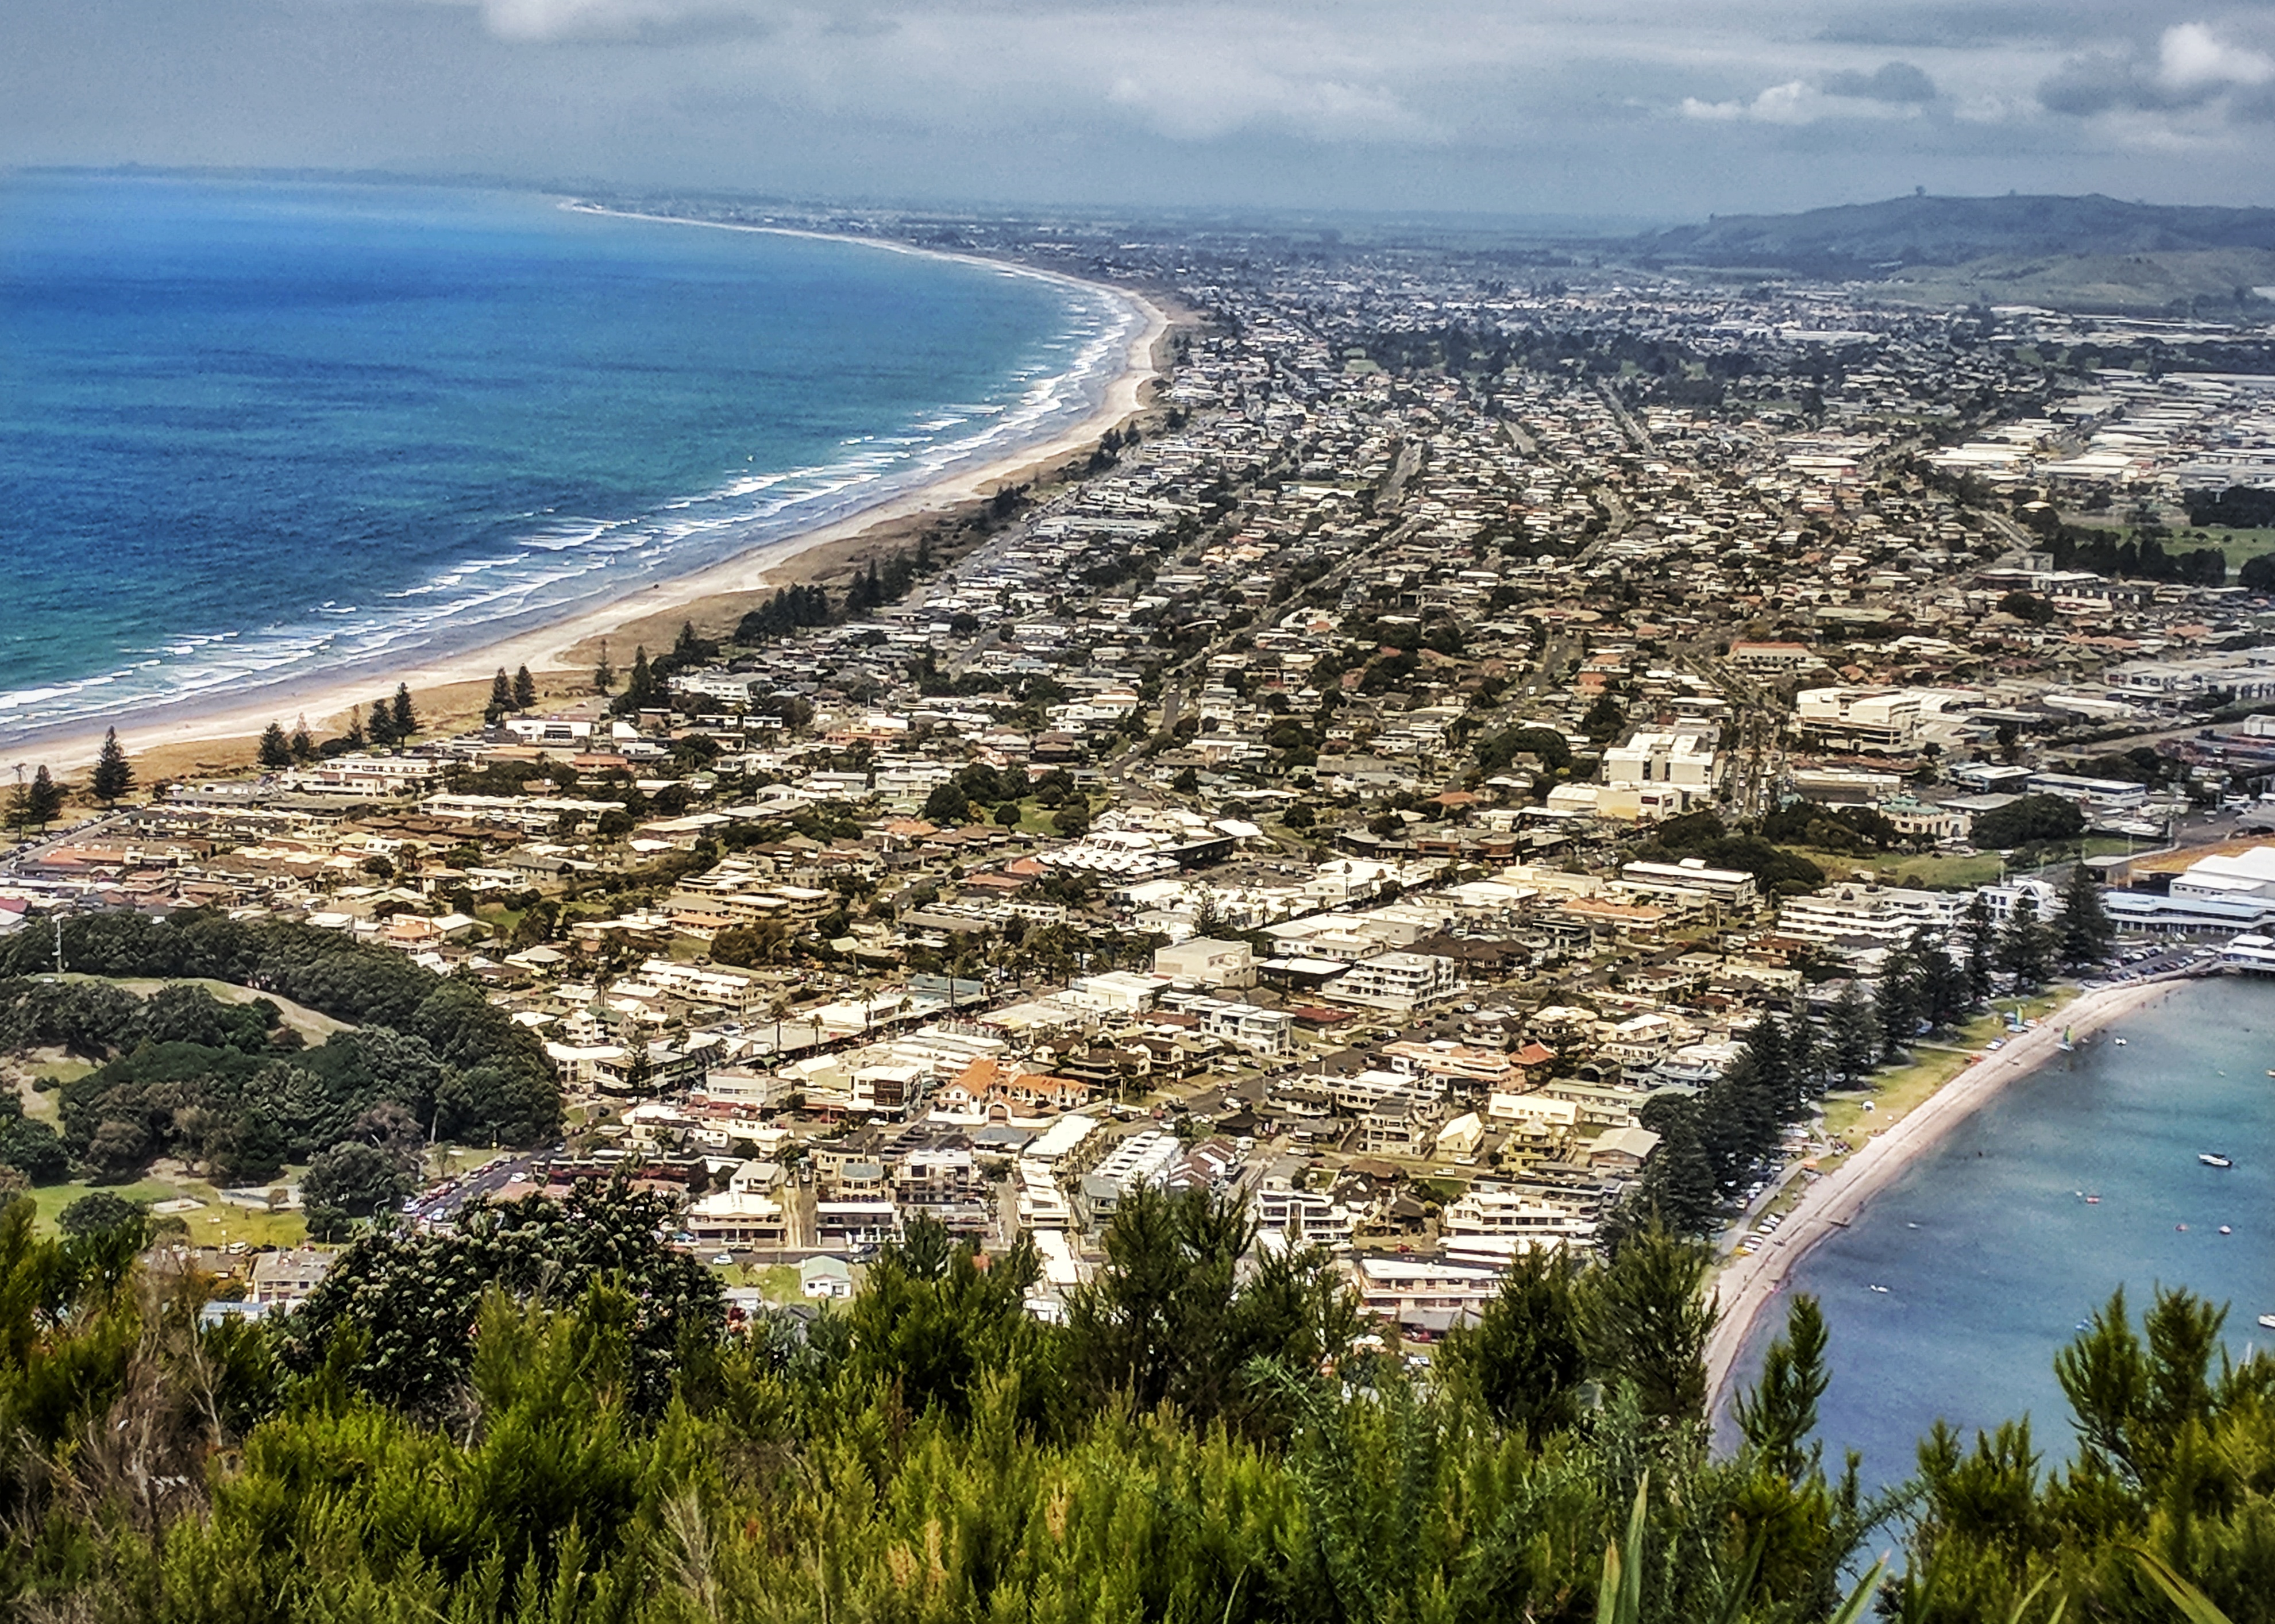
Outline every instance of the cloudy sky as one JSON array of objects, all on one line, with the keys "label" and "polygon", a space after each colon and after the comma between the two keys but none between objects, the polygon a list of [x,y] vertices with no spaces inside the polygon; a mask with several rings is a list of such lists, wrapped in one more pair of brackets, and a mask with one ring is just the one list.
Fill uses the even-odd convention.
[{"label": "cloudy sky", "polygon": [[2275,0],[2207,5],[2112,0],[8,0],[0,10],[0,163],[150,162],[398,168],[741,188],[806,198],[1469,210],[1667,218],[1867,200],[1901,192],[2097,191],[2149,200],[2275,204]]}]

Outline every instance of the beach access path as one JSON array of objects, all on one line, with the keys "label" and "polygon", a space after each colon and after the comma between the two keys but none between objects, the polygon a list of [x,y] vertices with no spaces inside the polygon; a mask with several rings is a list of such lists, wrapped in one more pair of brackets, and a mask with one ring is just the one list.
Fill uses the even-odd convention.
[{"label": "beach access path", "polygon": [[1753,1326],[1783,1288],[1793,1269],[1814,1246],[1852,1222],[1864,1206],[1948,1131],[2014,1078],[2036,1069],[2058,1052],[2064,1028],[2084,1034],[2168,996],[2181,976],[2101,986],[2049,1013],[2035,1028],[2008,1040],[1999,1051],[1982,1057],[1814,1183],[1758,1251],[1732,1260],[1712,1284],[1719,1316],[1705,1356],[1711,1414],[1720,1409]]}]

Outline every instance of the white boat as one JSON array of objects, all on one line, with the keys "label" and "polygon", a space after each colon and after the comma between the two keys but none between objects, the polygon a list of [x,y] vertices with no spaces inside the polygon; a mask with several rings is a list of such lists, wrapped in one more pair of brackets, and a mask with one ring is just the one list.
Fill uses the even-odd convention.
[{"label": "white boat", "polygon": [[2275,1313],[2261,1314],[2256,1321],[2261,1327],[2275,1331]]},{"label": "white boat", "polygon": [[2200,1152],[2198,1159],[2201,1164],[2218,1168],[2229,1168],[2233,1165],[2231,1158],[2224,1155],[2208,1152]]}]

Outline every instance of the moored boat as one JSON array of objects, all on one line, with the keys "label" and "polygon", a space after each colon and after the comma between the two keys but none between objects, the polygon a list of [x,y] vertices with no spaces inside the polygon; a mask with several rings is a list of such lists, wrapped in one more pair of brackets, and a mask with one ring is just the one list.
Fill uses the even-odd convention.
[{"label": "moored boat", "polygon": [[2198,1158],[2200,1163],[2209,1167],[2218,1168],[2228,1168],[2233,1166],[2232,1159],[2223,1154],[2206,1152],[2200,1152]]}]

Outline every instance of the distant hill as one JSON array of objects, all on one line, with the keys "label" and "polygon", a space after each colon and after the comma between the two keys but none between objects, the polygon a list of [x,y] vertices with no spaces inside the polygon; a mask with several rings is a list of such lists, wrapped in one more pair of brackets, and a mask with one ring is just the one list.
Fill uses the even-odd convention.
[{"label": "distant hill", "polygon": [[2095,194],[2079,197],[2014,195],[1972,198],[1917,195],[1792,214],[1720,216],[1631,239],[1630,253],[1661,261],[1727,268],[1756,267],[1837,276],[1885,275],[1903,267],[1954,266],[1996,257],[2156,254],[2242,249],[2275,252],[2275,209],[2139,204]]}]

